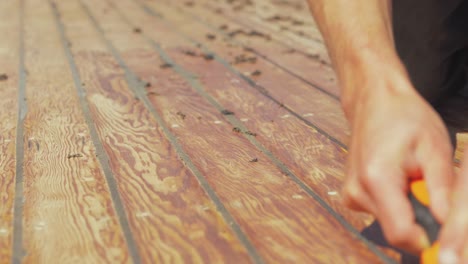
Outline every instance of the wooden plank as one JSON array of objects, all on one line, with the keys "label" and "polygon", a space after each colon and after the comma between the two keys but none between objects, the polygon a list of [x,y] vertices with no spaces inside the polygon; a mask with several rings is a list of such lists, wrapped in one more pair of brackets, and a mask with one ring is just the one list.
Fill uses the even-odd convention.
[{"label": "wooden plank", "polygon": [[[311,55],[316,54],[320,55],[320,59],[324,60],[326,64],[330,65],[330,59],[326,51],[323,39],[313,18],[309,10],[306,2],[300,3],[301,7],[299,12],[296,6],[280,5],[274,3],[262,2],[263,7],[259,7],[258,2],[251,5],[247,5],[242,9],[238,9],[230,3],[207,1],[202,0],[195,6],[200,12],[202,8],[217,16],[221,15],[233,23],[242,25],[247,28],[254,28],[265,33],[270,35],[276,41],[286,47],[295,48]],[[174,2],[166,1],[167,3],[176,4],[190,11],[190,6],[184,6]]]},{"label": "wooden plank", "polygon": [[20,30],[19,19],[19,6],[17,2],[13,1],[0,1],[0,36],[2,36],[2,41],[0,41],[0,173],[0,260],[9,260],[12,256],[13,211],[15,190],[15,174],[16,157],[15,143],[17,120],[17,103],[19,52],[19,34]]},{"label": "wooden plank", "polygon": [[[375,219],[370,215],[353,212],[342,205],[340,193],[344,175],[345,151],[322,135],[311,129],[279,107],[274,107],[263,97],[248,87],[246,82],[231,74],[223,65],[202,58],[204,53],[189,46],[186,50],[177,47],[171,55],[192,72],[196,73],[200,81],[205,84],[206,90],[226,107],[232,110],[240,116],[241,120],[245,120],[250,130],[259,132],[258,140],[290,168],[293,173],[306,183],[336,211],[357,229],[361,231]],[[177,44],[187,42],[180,38],[174,38],[174,34],[169,33],[175,29],[169,25],[169,27],[154,27],[150,32],[155,31],[158,36],[164,35],[167,42],[172,42],[176,48]],[[204,30],[195,26],[192,31],[197,33],[186,32],[195,38]],[[186,51],[192,51],[200,56],[184,58]],[[389,249],[384,250],[394,258],[399,258],[399,254]],[[144,24],[156,24],[150,20],[137,22],[137,25]],[[131,5],[122,6],[125,2],[120,3],[121,10],[132,9]],[[224,57],[229,55],[230,51],[225,50],[220,52]],[[177,14],[169,14],[165,14],[177,19]],[[239,90],[243,91],[240,97]],[[203,37],[199,40],[203,42]]]},{"label": "wooden plank", "polygon": [[[237,22],[243,22],[233,18],[238,17],[249,20],[243,20],[256,28],[264,29],[270,33],[277,35],[277,39],[282,43],[290,45],[293,47],[299,45],[306,50],[312,46],[321,47],[324,51],[324,45],[323,40],[316,24],[310,12],[306,0],[299,3],[283,2],[270,2],[266,1],[254,3],[247,5],[243,5],[243,8],[239,8],[231,2],[202,1],[196,6],[210,9],[214,13],[226,15]],[[330,62],[326,53],[321,53],[325,56],[322,58]],[[230,16],[232,14],[237,14],[234,16]]]},{"label": "wooden plank", "polygon": [[[205,1],[197,1],[197,6],[201,6],[206,7],[206,3],[214,3],[211,7],[215,13],[223,14],[227,11],[250,14],[251,15],[263,22],[277,22],[273,24],[264,23],[266,25],[270,25],[272,30],[296,33],[296,36],[304,38],[308,35],[307,32],[303,33],[298,32],[301,30],[308,30],[314,33],[313,37],[315,38],[319,33],[314,20],[310,15],[309,9],[306,1],[281,1],[263,1],[251,2],[247,1],[243,2],[215,1]],[[194,2],[194,5],[186,5],[187,7],[196,6]]]},{"label": "wooden plank", "polygon": [[[141,100],[137,100],[125,81],[125,73],[119,66],[102,41],[100,36],[77,1],[56,2],[78,67],[99,135],[110,158],[110,164],[116,178],[120,192],[123,198],[131,226],[143,263],[249,263],[249,258],[244,247],[237,239],[197,181],[193,174],[180,161],[175,149],[166,138],[161,128]],[[144,61],[143,56],[148,55],[136,49],[132,53],[133,59]],[[134,34],[131,28],[122,27],[123,37],[128,38]],[[98,3],[93,3],[93,9],[102,5]]]},{"label": "wooden plank", "polygon": [[[245,28],[254,29],[267,34],[279,43],[286,47],[296,48],[309,54],[319,54],[321,59],[327,64],[330,64],[330,60],[326,51],[323,39],[311,15],[306,2],[300,3],[300,12],[296,3],[292,5],[274,3],[266,1],[243,4],[241,9],[236,3],[219,1],[204,1],[202,0],[193,5],[186,5],[182,2],[178,2],[164,1],[173,6],[177,6],[191,13],[195,11],[202,14],[210,13],[212,17],[222,16],[233,23],[242,25]],[[204,15],[201,19],[207,19]]]},{"label": "wooden plank", "polygon": [[[287,44],[299,51],[307,51],[310,46],[316,47],[315,53],[320,55],[320,60],[324,60],[324,63],[330,64],[330,60],[326,55],[326,50],[325,46],[314,46],[316,42],[322,43],[323,41],[315,23],[304,1],[273,1],[251,2],[242,2],[202,1],[188,5],[181,2],[167,1],[165,2],[176,7],[178,11],[184,12],[184,16],[195,16],[196,20],[205,20],[208,27],[217,28],[218,24],[224,21],[229,21],[236,25],[240,25],[244,28],[254,29],[269,35],[270,37],[278,42]],[[321,79],[310,74],[312,71],[304,59],[292,59],[290,55],[282,58],[280,51],[267,56],[267,57],[288,68],[298,76],[312,82]],[[446,102],[445,106],[439,107],[443,115],[448,121],[452,127],[453,126],[463,130],[467,127],[466,122],[461,116],[460,112],[467,112],[464,101],[453,98]],[[303,34],[295,37],[288,33],[288,30],[280,30],[284,25],[291,26],[291,24],[303,30],[308,30],[311,34],[310,38]],[[240,38],[244,38],[243,43],[249,44],[249,39],[243,35],[239,35]],[[255,50],[263,54],[264,44]],[[222,24],[226,28],[227,32],[231,31],[228,24]],[[298,24],[293,23],[297,20],[303,22]],[[326,84],[321,84],[320,87],[326,87]],[[337,86],[336,82],[333,86]],[[206,12],[209,10],[213,12]]]},{"label": "wooden plank", "polygon": [[[229,108],[233,110],[243,119],[250,119],[245,123],[254,131],[261,131],[258,138],[265,145],[277,156],[291,167],[295,175],[301,175],[301,179],[307,183],[341,214],[357,228],[360,229],[367,225],[372,218],[352,213],[341,205],[339,194],[344,177],[344,160],[347,152],[316,131],[305,125],[281,107],[273,107],[267,99],[249,87],[247,83],[227,70],[222,64],[203,58],[203,51],[188,46],[187,50],[193,50],[194,54],[201,54],[197,56],[185,56],[183,48],[177,48],[177,44],[187,41],[170,32],[174,30],[164,26],[159,26],[152,29],[159,35],[165,35],[165,43],[171,43],[175,50],[171,54],[180,60],[183,65],[197,74],[206,87],[207,91]],[[229,56],[238,50],[225,46],[222,41],[211,45],[220,56]],[[275,70],[258,61],[252,69],[260,69],[267,79],[277,74]],[[198,40],[203,41],[204,28],[193,25],[191,34],[188,30],[183,32],[195,39],[199,35],[203,36]],[[178,19],[178,15],[164,11],[168,16]],[[121,10],[127,10],[132,6],[121,6]],[[138,24],[158,22],[148,21],[140,21]],[[242,98],[238,96],[239,91],[242,91]],[[157,34],[153,38],[157,41]],[[264,88],[269,89],[270,85]],[[323,121],[315,119],[314,121]]]},{"label": "wooden plank", "polygon": [[[157,41],[159,36],[165,35],[164,45],[171,48],[170,54],[185,67],[199,76],[200,81],[204,84],[208,92],[229,109],[233,110],[245,123],[253,131],[258,131],[258,139],[279,158],[290,167],[295,174],[300,176],[303,181],[307,183],[337,211],[341,214],[359,230],[368,225],[372,219],[367,215],[353,213],[343,207],[340,201],[340,191],[343,180],[344,162],[346,151],[341,148],[313,129],[305,125],[287,112],[284,108],[278,107],[253,89],[243,80],[234,75],[219,62],[203,59],[203,50],[195,49],[189,45],[185,45],[186,51],[180,44],[188,41],[172,33],[173,29],[162,25],[161,21],[150,20],[134,21],[137,25],[158,23],[153,30],[153,39]],[[229,56],[238,50],[224,46],[219,42],[211,45],[220,56]],[[277,74],[275,70],[258,61],[253,69],[260,69],[267,78]],[[184,31],[188,36],[195,38],[200,34],[202,42],[205,34],[202,27],[194,25],[192,32]],[[124,1],[120,6],[120,10],[126,10],[131,9],[132,5],[123,5]],[[165,11],[166,15],[178,20],[178,15]],[[192,51],[197,56],[186,56],[187,51]],[[266,90],[271,86],[265,86]]]},{"label": "wooden plank", "polygon": [[[239,11],[229,11],[230,8],[220,8],[211,1],[206,3],[201,2],[193,7],[189,7],[181,5],[177,5],[173,2],[167,1],[170,6],[176,7],[178,12],[183,12],[185,17],[194,19],[195,23],[201,23],[215,31],[217,35],[228,37],[246,45],[260,55],[265,57],[270,61],[311,84],[322,88],[332,95],[336,97],[340,94],[337,80],[333,69],[330,67],[331,63],[326,49],[321,42],[321,37],[319,33],[314,34],[313,39],[303,39],[298,40],[286,32],[271,30],[270,27],[277,21],[264,21],[257,17],[260,15],[256,12],[252,13],[246,13]],[[246,34],[240,34],[241,31],[246,33],[253,32],[263,34],[268,37],[269,41],[257,37],[255,38]],[[226,10],[222,13],[210,12],[214,10]],[[259,12],[261,9],[254,9]],[[313,25],[308,28],[313,29]]]},{"label": "wooden plank", "polygon": [[[275,98],[298,114],[318,127],[342,143],[347,143],[349,136],[349,129],[345,118],[341,109],[340,103],[335,99],[324,93],[310,86],[306,83],[263,59],[258,57],[255,63],[234,63],[239,56],[250,57],[254,55],[248,52],[242,47],[222,40],[206,41],[205,36],[214,32],[200,24],[195,22],[190,18],[173,9],[169,8],[163,4],[157,4],[150,2],[146,5],[164,15],[164,19],[176,25],[178,30],[201,42],[206,44],[211,50],[219,54],[227,61],[231,62],[233,68],[242,73],[264,89],[269,95]],[[269,42],[254,36],[250,38],[259,40],[266,50]],[[257,76],[251,74],[257,70],[261,70],[261,74]]]},{"label": "wooden plank", "polygon": [[[198,75],[183,78],[171,70],[160,66],[164,63],[141,36],[132,34],[130,25],[126,30],[121,30],[125,25],[121,18],[112,11],[103,12],[105,7],[90,1],[85,1],[91,6],[95,17],[105,30],[107,37],[111,40],[127,62],[131,70],[152,84],[149,90],[154,107],[161,113],[200,171],[202,171],[241,226],[250,237],[253,243],[266,260],[272,262],[298,262],[305,261],[317,263],[373,263],[382,261],[372,254],[364,244],[351,235],[343,226],[292,181],[278,170],[272,162],[250,143],[248,138],[232,131],[232,125],[225,121],[233,120],[223,115],[187,84],[195,85]],[[175,41],[180,44],[185,42],[169,31],[165,34],[161,34],[160,24],[153,20],[149,20],[140,10],[133,8],[122,8],[132,21],[151,37],[161,42],[161,46],[173,51]],[[135,57],[134,50],[140,50],[147,55]],[[116,6],[124,3],[128,6],[129,2],[119,1]],[[248,162],[257,157],[259,162]],[[185,118],[180,118],[180,113],[184,114]],[[242,93],[237,96],[242,97]]]},{"label": "wooden plank", "polygon": [[[49,5],[39,0],[25,0],[25,63],[28,71],[26,95],[29,110],[25,119],[24,210],[23,230],[14,230],[23,233],[23,244],[25,251],[24,263],[64,263],[69,262],[92,263],[128,263],[128,254],[124,239],[102,171],[96,157],[96,152],[90,137],[90,133],[86,124],[60,40],[51,10]],[[21,252],[15,252],[20,257]]]},{"label": "wooden plank", "polygon": [[[183,33],[200,42],[210,47],[211,50],[215,50],[217,54],[223,57],[228,57],[229,53],[236,54],[232,49],[223,51],[220,49],[216,49],[220,46],[225,45],[226,40],[221,41],[221,38],[217,37],[214,39],[204,39],[205,36],[217,34],[213,31],[202,30],[204,28],[195,26],[186,20],[186,14],[179,12],[172,12],[168,9],[164,9],[164,5],[152,5],[163,18],[167,18],[172,21],[171,26],[178,28],[183,28],[183,25],[190,25],[190,31],[188,26],[184,28]],[[269,132],[269,139],[273,138],[278,141],[272,144],[268,140],[262,141],[265,138],[260,138],[260,141],[270,148],[279,157],[291,156],[294,158],[285,158],[282,160],[287,160],[294,161],[291,166],[296,174],[301,175],[306,175],[315,169],[315,164],[311,163],[304,158],[303,154],[295,153],[296,157],[287,152],[294,152],[289,149],[280,147],[276,152],[274,144],[278,144],[280,146],[288,146],[287,141],[291,141],[291,139],[285,139],[288,135],[281,134],[281,130],[276,127],[272,130],[270,126],[255,128],[257,123],[253,123],[253,131],[265,131]],[[245,105],[253,105],[259,100],[251,100],[250,102],[246,102],[248,97],[243,94],[243,99],[242,106],[237,104],[232,98],[236,98],[231,92],[230,88],[225,86],[228,85],[234,86],[238,89],[240,85],[234,85],[230,84],[226,81],[219,80],[217,83],[215,82],[212,86],[206,85],[207,88],[214,87],[217,88],[212,90],[214,95],[217,91],[219,94],[217,98],[224,98],[224,104],[230,109],[237,107],[243,112],[243,110],[250,109]],[[203,82],[213,82],[214,76],[224,76],[227,74],[220,72],[220,65],[210,63],[193,57],[187,61],[192,65],[188,66],[190,70],[199,74],[199,76],[203,76],[206,78],[200,77]],[[344,160],[343,156],[334,159],[341,160],[342,163],[336,167],[338,174],[342,174]],[[331,186],[333,186],[333,184],[328,183],[325,188],[319,188],[317,192],[321,194],[322,197],[327,195],[326,194],[325,190]],[[222,15],[210,21],[215,25],[222,24]],[[396,258],[398,258],[397,253],[390,250],[385,251]],[[324,163],[329,162],[330,158],[325,156],[325,158],[320,162]],[[180,52],[174,52],[174,56],[180,57],[183,56]],[[353,220],[348,220],[360,229],[363,227],[358,224],[357,226]],[[250,73],[256,68],[258,69],[261,67],[252,67],[250,71],[244,71]],[[204,17],[210,17],[204,12],[199,14]],[[301,139],[298,139],[296,133],[294,139],[301,143]],[[293,127],[293,131],[298,129],[292,125],[288,124],[289,127]],[[307,179],[305,180],[309,185],[314,186],[314,183],[310,183]],[[334,209],[335,205],[327,200],[327,201]],[[221,92],[219,91],[221,86],[226,88]],[[264,46],[269,45],[269,41],[264,42]],[[196,50],[195,53],[203,54],[203,52]],[[303,146],[306,144],[299,144],[299,143],[294,146]],[[457,156],[460,157],[460,151],[457,151]],[[271,117],[265,117],[265,122]],[[340,209],[335,209],[342,214],[343,214]],[[344,214],[345,218],[349,219],[346,214]],[[254,24],[251,28],[257,28]],[[307,142],[303,140],[308,136],[302,138],[303,142]],[[159,34],[165,35],[164,31]],[[312,169],[307,167],[313,165]],[[300,168],[305,169],[305,171],[301,171]],[[197,2],[197,6],[202,3]],[[283,64],[283,59],[279,61]],[[325,146],[325,151],[326,153],[327,146]],[[257,110],[259,112],[263,112],[265,111]],[[302,66],[305,70],[307,67]],[[262,73],[266,72],[261,69]],[[460,117],[464,115],[456,115]],[[303,135],[307,135],[306,131]],[[228,43],[226,46],[230,46]]]}]

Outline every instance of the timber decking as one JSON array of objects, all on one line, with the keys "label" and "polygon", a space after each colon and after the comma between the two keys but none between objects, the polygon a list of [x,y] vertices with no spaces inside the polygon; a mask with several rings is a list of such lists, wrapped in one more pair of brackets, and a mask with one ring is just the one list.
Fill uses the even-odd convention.
[{"label": "timber decking", "polygon": [[249,1],[89,0],[46,1],[40,0],[0,0],[0,74],[6,74],[0,81],[0,247],[0,263],[393,263],[401,259],[397,252],[377,245],[360,233],[373,222],[372,216],[347,210],[340,202],[349,131],[338,100],[339,90],[324,45],[303,1],[262,0],[255,3]]}]

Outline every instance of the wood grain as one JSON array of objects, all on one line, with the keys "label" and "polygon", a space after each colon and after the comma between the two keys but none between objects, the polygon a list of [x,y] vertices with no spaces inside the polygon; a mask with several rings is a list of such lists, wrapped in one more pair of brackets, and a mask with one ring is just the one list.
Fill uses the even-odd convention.
[{"label": "wood grain", "polygon": [[[346,143],[349,137],[349,129],[340,104],[337,100],[322,92],[312,87],[281,69],[250,52],[245,50],[242,46],[235,45],[222,39],[211,41],[206,41],[206,35],[217,33],[200,24],[194,22],[191,18],[180,13],[173,9],[169,8],[163,4],[155,4],[149,1],[148,6],[162,14],[165,14],[165,19],[173,24],[177,25],[177,29],[209,47],[209,49],[218,54],[224,59],[231,63],[233,68],[254,80],[256,84],[264,88],[266,92],[294,111],[320,128],[341,142]],[[236,63],[236,59],[240,56],[249,57],[256,57],[256,63]],[[255,36],[248,36],[253,40],[258,41],[263,47],[262,49],[267,50],[270,42]],[[321,74],[320,69],[310,69],[310,74]],[[257,77],[252,75],[256,70],[260,70],[261,74]]]},{"label": "wood grain", "polygon": [[[154,26],[154,39],[158,40],[157,36],[165,36],[164,45],[169,49],[169,53],[182,65],[197,75],[201,83],[205,84],[206,90],[220,102],[239,116],[252,131],[258,131],[258,139],[286,164],[318,193],[337,211],[356,227],[360,229],[369,224],[372,219],[368,216],[352,213],[343,207],[340,201],[341,186],[344,179],[344,163],[346,151],[290,114],[283,108],[276,105],[253,89],[243,80],[233,74],[221,64],[213,60],[205,60],[203,51],[192,46],[179,44],[187,41],[175,34],[171,34],[172,29],[163,25],[159,22],[142,21],[136,23],[140,24],[149,23],[158,23],[158,26]],[[252,65],[251,72],[255,69],[261,70],[262,75],[266,75],[265,80],[269,78],[276,80],[274,76],[277,72],[258,61],[254,63],[245,63]],[[233,57],[239,49],[224,46],[222,42],[218,42],[212,45],[219,55]],[[192,32],[184,31],[190,38],[199,39],[198,35],[204,36],[204,30],[194,25]],[[167,12],[166,11],[165,14],[177,20],[179,15]],[[313,118],[315,109],[306,114],[307,118]],[[191,51],[198,56],[186,56],[187,51]],[[269,90],[275,81],[271,81],[265,88]],[[319,124],[328,117],[321,119],[312,119]],[[125,10],[131,7],[121,4],[121,10]],[[315,104],[310,107],[320,109],[320,105]],[[298,98],[302,95],[290,95]],[[261,77],[252,77],[256,80]]]},{"label": "wood grain", "polygon": [[3,38],[0,42],[0,75],[4,75],[0,81],[0,186],[0,260],[10,260],[12,255],[13,208],[15,190],[15,180],[16,150],[15,143],[17,120],[17,100],[19,53],[18,44],[20,28],[19,21],[19,6],[17,2],[13,1],[0,1],[0,36]]},{"label": "wood grain", "polygon": [[26,92],[28,111],[25,122],[24,206],[23,243],[26,253],[23,263],[125,263],[129,261],[125,243],[113,206],[102,171],[96,157],[95,149],[91,141],[89,132],[82,113],[67,61],[64,54],[50,6],[39,0],[25,0],[25,63],[28,71]]},{"label": "wood grain", "polygon": [[[186,5],[182,2],[165,2],[192,12],[195,11],[203,14],[207,13],[211,13],[212,15],[224,17],[233,23],[242,25],[247,29],[251,28],[268,34],[278,43],[286,47],[297,48],[307,53],[320,55],[320,58],[330,65],[330,60],[326,51],[323,39],[308,8],[306,0],[300,3],[280,2],[274,3],[270,1],[252,2],[248,2],[208,1],[201,0],[195,5]],[[206,19],[204,15],[201,19]]]},{"label": "wood grain", "polygon": [[[172,29],[162,26],[157,26],[150,31],[156,31],[154,39],[158,40],[157,36],[165,36],[164,44],[169,50],[170,55],[183,66],[195,74],[208,92],[227,108],[235,112],[251,131],[255,131],[258,135],[257,139],[284,163],[304,182],[306,183],[318,194],[337,212],[341,215],[358,230],[362,230],[375,220],[369,214],[362,214],[350,211],[341,202],[341,189],[344,177],[344,168],[346,151],[341,148],[316,131],[305,125],[280,107],[276,106],[270,101],[248,87],[247,83],[229,72],[223,65],[211,60],[206,60],[202,51],[188,45],[179,45],[185,41],[170,33]],[[384,249],[388,254],[397,259],[399,258],[399,254],[389,249]],[[194,34],[186,33],[196,39],[201,31],[195,26]],[[131,9],[131,5],[124,5],[125,2],[121,2],[121,10]],[[199,56],[186,56],[187,51],[191,51]],[[136,24],[156,24],[149,21],[141,21]],[[165,13],[165,14],[177,19],[177,15]],[[223,56],[230,52],[224,52]]]},{"label": "wood grain", "polygon": [[[65,26],[87,95],[100,138],[110,159],[110,165],[115,175],[137,245],[144,263],[248,263],[249,259],[245,249],[239,242],[196,180],[194,176],[179,159],[174,148],[166,138],[160,127],[141,101],[135,98],[125,80],[125,74],[103,43],[100,36],[77,1],[56,2]],[[125,42],[135,34],[133,30],[122,26],[122,37],[121,42]],[[98,12],[108,10],[102,3],[88,2]],[[136,50],[132,53],[135,60],[144,61],[145,54]]]},{"label": "wood grain", "polygon": [[[316,38],[316,34],[320,34],[314,20],[310,15],[310,12],[306,1],[284,1],[280,0],[276,1],[259,1],[255,2],[243,1],[205,1],[201,0],[197,6],[207,7],[206,3],[211,3],[212,12],[223,14],[227,11],[232,12],[251,14],[253,21],[263,22],[270,30],[281,31],[295,35],[298,39],[305,38]],[[264,23],[266,22],[276,22],[274,23]],[[301,30],[308,31],[306,32],[301,32]],[[282,39],[282,41],[287,41],[286,39]]]},{"label": "wood grain", "polygon": [[[169,68],[159,67],[164,63],[140,35],[130,35],[132,27],[128,25],[127,30],[122,30],[125,25],[120,17],[110,10],[104,14],[97,5],[93,5],[93,12],[105,30],[106,34],[123,55],[131,70],[152,84],[148,89],[154,106],[161,114],[194,162],[217,192],[226,205],[267,261],[274,262],[297,262],[306,261],[314,263],[372,263],[381,261],[360,242],[353,237],[313,199],[305,194],[297,185],[279,171],[271,161],[258,150],[244,137],[232,131],[232,127],[218,110],[208,103],[188,85],[187,80],[175,73]],[[172,51],[176,38],[173,32],[160,32],[160,24],[153,20],[149,20],[140,10],[133,8],[123,8],[131,21],[154,39],[158,40],[164,48]],[[126,6],[130,2],[120,1],[115,5]],[[140,50],[145,56],[135,56],[135,50]],[[191,79],[196,80],[200,77],[195,75]],[[258,158],[258,162],[251,162],[254,158]],[[181,112],[185,118],[179,117]],[[180,44],[185,41],[178,39]]]},{"label": "wood grain", "polygon": [[[269,21],[268,18],[280,16],[284,19],[287,13],[284,11],[276,11],[271,15],[262,15],[268,19],[261,19],[263,8],[253,8],[252,12],[246,12],[242,10],[234,10],[229,4],[216,4],[211,1],[200,2],[192,7],[181,5],[175,5],[175,3],[170,1],[165,1],[171,6],[176,7],[178,12],[183,12],[185,17],[194,19],[198,23],[202,22],[213,30],[219,31],[217,35],[226,35],[252,49],[280,67],[288,70],[293,74],[299,77],[313,85],[320,87],[336,97],[340,94],[337,80],[325,47],[322,43],[322,39],[320,33],[314,32],[315,26],[309,24],[306,29],[298,31],[301,32],[307,32],[311,31],[312,36],[307,38],[293,34],[284,30],[270,29],[282,21],[278,20]],[[261,38],[253,38],[247,34],[240,34],[241,31],[246,32],[257,32],[263,34],[268,37],[269,41]],[[296,18],[295,12],[290,18]],[[215,12],[222,9],[222,13]],[[309,21],[313,17],[309,14]]]}]

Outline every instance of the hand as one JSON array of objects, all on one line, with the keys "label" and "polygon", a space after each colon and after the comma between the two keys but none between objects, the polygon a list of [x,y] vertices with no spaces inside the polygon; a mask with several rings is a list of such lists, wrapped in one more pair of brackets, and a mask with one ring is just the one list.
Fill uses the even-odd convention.
[{"label": "hand", "polygon": [[440,249],[439,261],[441,264],[445,264],[468,263],[468,155],[465,154],[461,171],[455,179],[454,190],[451,200],[452,204],[448,218],[439,235]]},{"label": "hand", "polygon": [[[351,141],[347,167],[347,176],[344,189],[344,203],[353,209],[371,213],[378,219],[390,244],[414,253],[418,253],[430,244],[423,229],[417,224],[408,199],[408,181],[414,177],[424,177],[427,183],[431,204],[431,211],[442,224],[446,220],[449,206],[449,196],[453,185],[452,148],[447,131],[441,119],[433,109],[412,87],[409,81],[400,76],[386,77],[381,75],[367,75],[363,78],[355,77],[347,79],[347,85],[367,85],[365,94],[352,100],[354,108],[347,110],[352,128]],[[464,181],[463,199],[460,203],[468,201],[468,176]],[[464,223],[468,222],[468,211],[451,219],[463,219]],[[453,237],[456,229],[447,229],[447,238]],[[464,224],[464,231],[468,231],[468,226]]]}]

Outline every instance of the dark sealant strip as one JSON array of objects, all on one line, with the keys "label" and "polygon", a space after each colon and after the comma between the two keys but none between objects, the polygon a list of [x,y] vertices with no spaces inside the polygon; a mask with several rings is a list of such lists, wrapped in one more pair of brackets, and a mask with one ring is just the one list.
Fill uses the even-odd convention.
[{"label": "dark sealant strip", "polygon": [[[385,262],[388,263],[394,263],[396,262],[381,251],[372,243],[362,236],[358,230],[357,230],[332,208],[313,190],[305,183],[301,180],[282,162],[261,143],[254,136],[243,133],[244,136],[259,150],[264,154],[286,175],[317,202],[343,226],[358,239],[364,243],[368,248]],[[206,92],[201,83],[197,79],[195,74],[188,71],[173,61],[165,51],[153,40],[144,33],[141,35],[143,35],[159,54],[162,59],[167,63],[172,65],[172,69],[186,80],[197,92],[201,96],[216,108],[220,112],[226,109],[210,95]],[[244,124],[233,115],[222,115],[235,127],[239,127],[243,132],[248,131]],[[126,18],[120,10],[117,10],[124,21],[129,24],[129,27],[133,27],[132,23]]]},{"label": "dark sealant strip", "polygon": [[[255,89],[263,95],[276,103],[280,106],[285,108],[289,113],[302,121],[308,126],[313,128],[346,151],[348,148],[345,144],[327,132],[303,117],[290,108],[284,105],[277,99],[268,93],[267,89],[256,84],[256,82],[247,76],[232,67],[230,64],[215,53],[208,49],[204,44],[200,43],[193,39],[185,35],[177,29],[175,30],[179,35],[192,43],[196,46],[200,46],[207,54],[212,54],[215,59],[226,67],[230,71],[248,83],[251,87]],[[143,3],[137,2],[138,5],[148,14],[161,20],[165,20],[166,25],[170,26],[168,22],[159,14]],[[239,42],[234,40],[229,36],[228,36],[223,32],[219,32],[225,35],[232,43],[237,44],[244,46],[243,44]],[[319,87],[311,84],[315,88],[329,95],[331,95],[330,93]],[[265,58],[265,56],[259,54],[252,49],[252,51],[260,57]],[[195,21],[204,24],[198,20]],[[303,79],[299,79],[303,81]],[[270,62],[269,60],[266,61]]]},{"label": "dark sealant strip", "polygon": [[264,261],[255,248],[249,239],[242,230],[240,226],[226,208],[214,190],[202,174],[191,160],[190,156],[185,152],[182,146],[168,128],[163,119],[154,107],[146,95],[145,88],[145,84],[138,80],[136,74],[131,71],[117,50],[113,45],[106,37],[104,31],[94,17],[87,6],[80,0],[80,4],[85,11],[95,27],[100,34],[103,41],[117,61],[120,66],[125,72],[125,77],[129,87],[134,93],[144,104],[147,109],[155,119],[165,135],[174,147],[178,155],[195,176],[201,186],[213,202],[224,219],[229,225],[236,236],[246,249],[253,262],[259,264],[264,263]]},{"label": "dark sealant strip", "polygon": [[131,259],[133,263],[141,263],[141,258],[132,233],[122,200],[119,193],[117,184],[109,164],[109,159],[99,138],[96,127],[93,122],[92,116],[90,110],[89,105],[86,99],[86,92],[82,85],[80,78],[79,71],[74,60],[73,55],[67,44],[69,42],[66,36],[66,31],[57,8],[55,2],[49,1],[55,17],[57,29],[59,32],[62,43],[73,77],[74,82],[79,98],[80,104],[90,132],[91,138],[96,149],[96,153],[103,170],[108,186],[113,204],[121,227],[124,235]]},{"label": "dark sealant strip", "polygon": [[13,251],[11,263],[16,264],[21,264],[23,258],[26,253],[23,247],[23,213],[24,199],[23,195],[24,181],[24,122],[27,112],[27,106],[25,94],[26,86],[25,53],[24,36],[24,1],[20,0],[19,25],[20,26],[19,33],[19,65],[18,72],[19,70],[18,89],[18,112],[16,140],[16,168],[15,191],[14,209],[13,232]]}]

